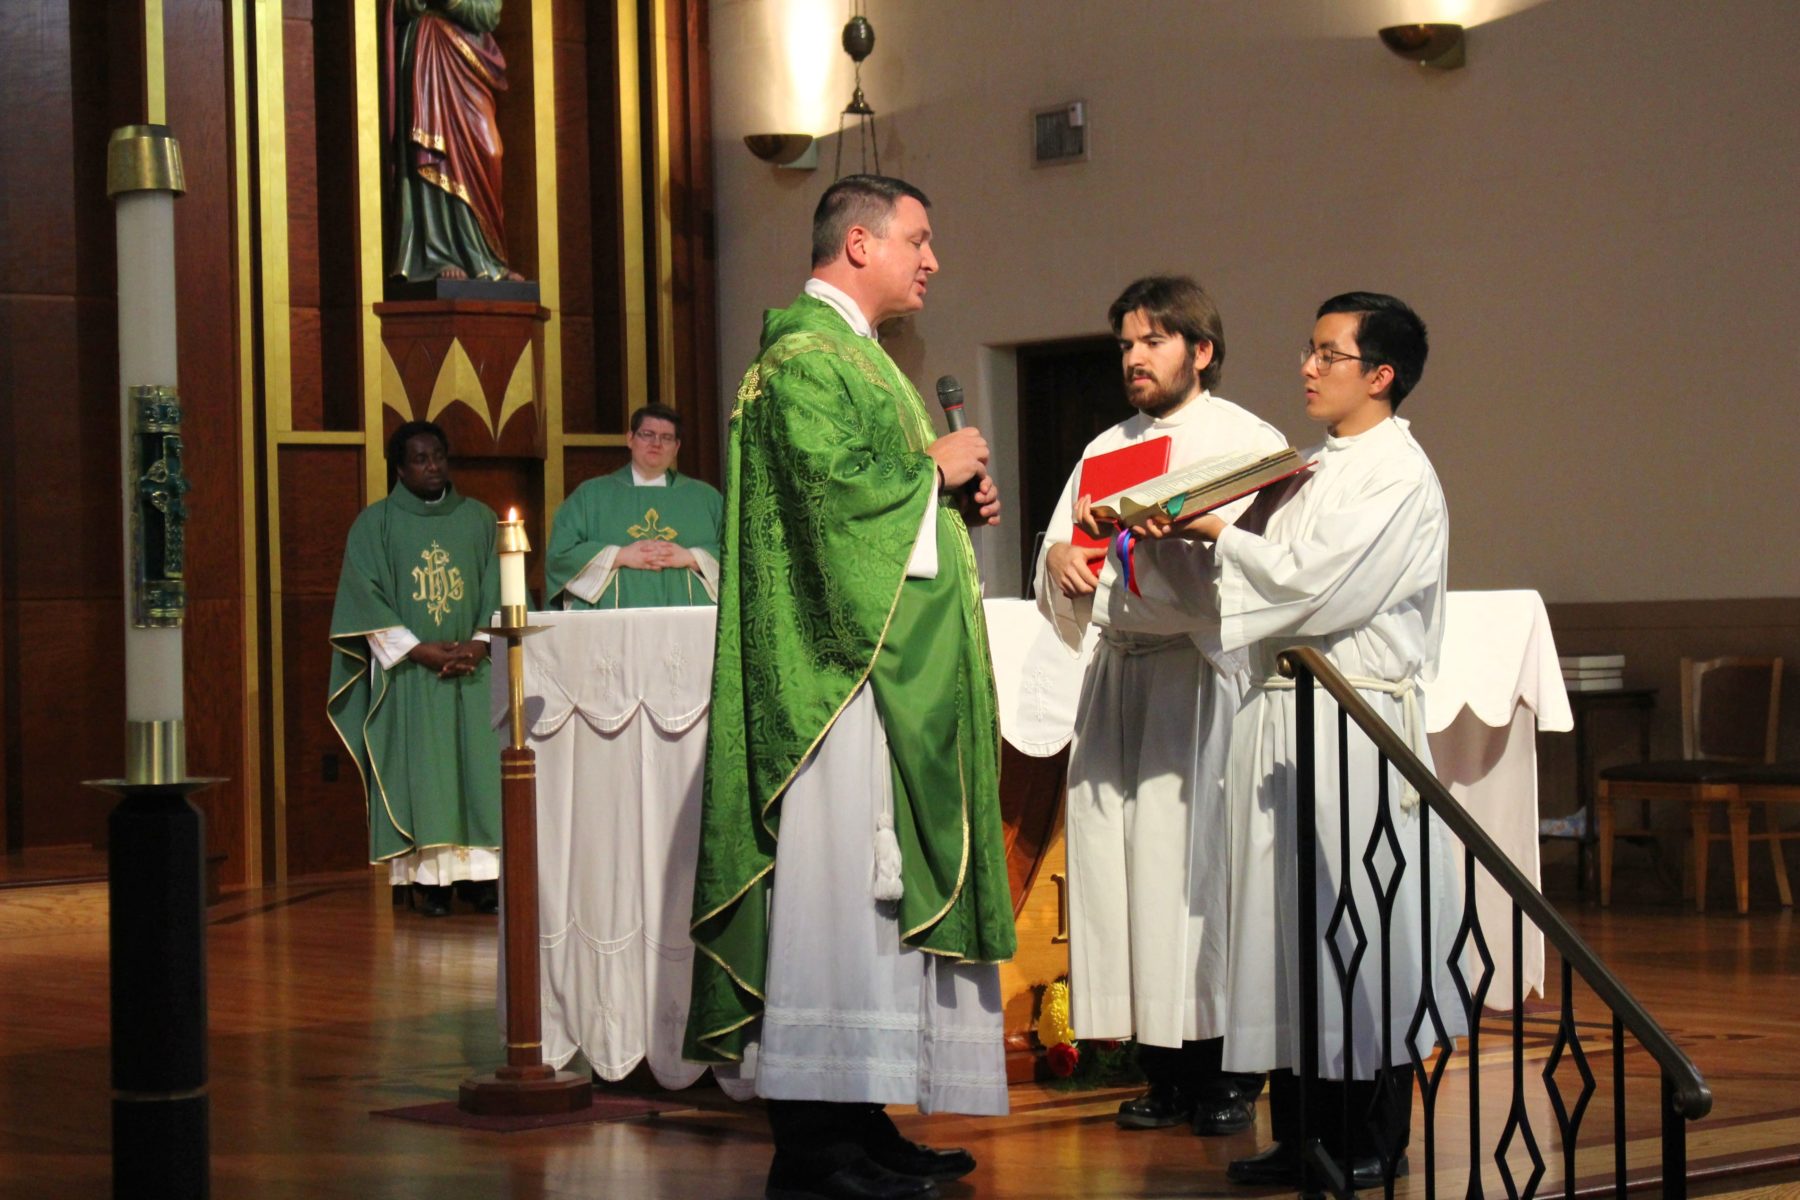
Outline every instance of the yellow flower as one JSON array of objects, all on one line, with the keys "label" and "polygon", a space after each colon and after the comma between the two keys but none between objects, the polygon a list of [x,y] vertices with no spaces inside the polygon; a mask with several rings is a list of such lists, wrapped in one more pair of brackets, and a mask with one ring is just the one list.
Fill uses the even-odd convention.
[{"label": "yellow flower", "polygon": [[1068,982],[1060,980],[1045,986],[1037,1028],[1037,1033],[1040,1043],[1047,1048],[1060,1044],[1073,1044],[1077,1038],[1070,1024],[1070,995]]}]

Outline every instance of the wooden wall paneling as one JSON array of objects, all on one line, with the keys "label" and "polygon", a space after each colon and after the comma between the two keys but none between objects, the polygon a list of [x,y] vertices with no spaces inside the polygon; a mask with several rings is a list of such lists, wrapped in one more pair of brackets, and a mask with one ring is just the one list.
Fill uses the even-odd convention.
[{"label": "wooden wall paneling", "polygon": [[219,874],[222,885],[236,887],[252,883],[251,864],[247,862],[244,840],[249,805],[260,795],[253,764],[246,759],[244,739],[244,695],[243,597],[189,599],[184,642],[184,699],[189,774],[218,777],[224,780],[192,797],[206,817],[206,853],[227,856]]},{"label": "wooden wall paneling", "polygon": [[622,446],[572,446],[565,451],[565,475],[568,489],[571,493],[579,484],[589,479],[616,471],[630,461],[629,448]]},{"label": "wooden wall paneling", "polygon": [[116,301],[111,298],[31,297],[0,298],[9,345],[30,351],[10,355],[13,387],[7,416],[12,518],[20,532],[11,589],[16,600],[108,596],[122,603],[121,516]]},{"label": "wooden wall paneling", "polygon": [[[14,118],[0,126],[0,161],[5,163],[6,202],[0,205],[0,393],[0,490],[7,492],[0,504],[0,655],[4,662],[3,728],[6,849],[54,841],[92,841],[103,824],[105,804],[78,804],[41,769],[97,761],[88,753],[57,757],[64,734],[45,713],[78,713],[68,728],[88,739],[110,775],[122,764],[122,685],[115,660],[120,633],[118,421],[113,208],[105,193],[105,142],[113,126],[144,120],[142,18],[104,0],[23,0],[0,7],[0,101]],[[63,672],[44,672],[47,631],[61,631],[70,615],[107,618],[103,630],[80,634],[82,653],[109,639],[116,652],[109,670],[89,671],[78,655]],[[93,738],[110,715],[110,737]]]},{"label": "wooden wall paneling", "polygon": [[316,138],[313,159],[315,165],[320,322],[320,380],[323,429],[345,431],[361,429],[362,331],[358,202],[354,32],[350,4],[314,5],[313,10],[313,103]]},{"label": "wooden wall paneling", "polygon": [[287,280],[290,309],[291,429],[312,431],[325,429],[320,320],[320,205],[317,153],[320,132],[314,108],[315,75],[314,44],[310,5],[287,4],[283,10],[283,107],[286,153],[287,243]]},{"label": "wooden wall paneling", "polygon": [[[329,622],[349,528],[363,508],[361,447],[350,445],[288,445],[280,448],[276,462],[281,538],[279,553],[282,587],[278,597],[283,633],[278,681],[283,702],[286,752],[281,766],[286,800],[286,863],[290,877],[355,865],[367,860],[359,777],[353,764],[343,759],[337,736],[325,714],[330,659]],[[338,754],[336,763],[326,761],[327,754]],[[336,782],[325,778],[335,769]]]},{"label": "wooden wall paneling", "polygon": [[290,392],[292,428],[297,431],[322,431],[326,426],[323,374],[323,342],[320,311],[316,306],[296,304],[290,311],[289,339],[291,351]]},{"label": "wooden wall paneling", "polygon": [[0,298],[0,370],[5,372],[1,485],[7,492],[6,632],[9,850],[102,841],[108,804],[79,781],[119,774],[124,760],[122,651],[123,635],[116,302],[111,296],[19,295]]},{"label": "wooden wall paneling", "polygon": [[[591,251],[592,309],[592,354],[583,367],[592,381],[594,400],[593,432],[624,433],[632,403],[630,391],[630,352],[627,345],[629,306],[644,304],[643,296],[627,297],[625,161],[627,146],[622,137],[621,71],[619,60],[619,5],[590,10],[587,28],[587,118],[589,137],[586,201]],[[637,111],[636,93],[628,99],[631,111]],[[636,163],[636,139],[630,146]]]},{"label": "wooden wall paneling", "polygon": [[[562,319],[563,385],[563,433],[568,434],[589,434],[599,432],[601,402],[596,377],[596,329],[593,317],[571,316],[565,312]],[[586,275],[586,260],[574,260],[573,274]]]},{"label": "wooden wall paneling", "polygon": [[6,202],[0,205],[0,275],[10,293],[74,295],[77,290],[78,221],[94,207],[76,204],[80,181],[70,168],[77,124],[86,124],[90,132],[100,121],[81,122],[72,64],[76,48],[105,60],[106,46],[77,24],[72,30],[68,0],[30,0],[0,7],[0,52],[8,66],[0,74],[0,112],[31,115],[31,119],[10,119],[0,123],[0,161],[6,165]]},{"label": "wooden wall paneling", "polygon": [[585,5],[565,2],[556,4],[555,79],[555,114],[557,157],[557,191],[563,372],[562,414],[564,432],[597,433],[593,353],[594,299],[597,288],[592,265],[592,216],[589,202],[591,130],[588,105],[589,69]]},{"label": "wooden wall paneling", "polygon": [[531,549],[527,556],[527,580],[533,596],[541,596],[543,584],[543,560],[548,541],[544,507],[537,498],[542,496],[542,462],[534,458],[497,458],[457,459],[453,464],[453,484],[465,495],[479,500],[494,510],[498,516],[504,516],[509,507],[516,507],[524,518]]},{"label": "wooden wall paneling", "polygon": [[504,150],[502,196],[506,250],[510,266],[530,280],[540,278],[536,220],[537,169],[533,150],[534,109],[532,98],[535,76],[532,59],[533,25],[539,6],[532,4],[507,5],[494,35],[506,62],[507,90],[497,98],[497,123]]},{"label": "wooden wall paneling", "polygon": [[721,479],[720,423],[718,409],[716,294],[716,254],[711,167],[710,87],[706,5],[698,0],[656,0],[665,5],[667,34],[662,49],[667,61],[668,146],[675,387],[674,403],[685,419],[681,458],[684,471],[717,484]]},{"label": "wooden wall paneling", "polygon": [[23,701],[14,714],[20,730],[20,754],[17,763],[23,801],[23,847],[36,847],[96,843],[103,837],[106,815],[113,806],[106,796],[82,785],[82,780],[119,775],[124,760],[124,701],[120,667],[124,642],[120,600],[116,597],[32,598],[17,602],[18,654],[13,660]]},{"label": "wooden wall paneling", "polygon": [[232,86],[223,6],[203,0],[164,0],[165,97],[168,121],[181,143],[188,190],[176,203],[179,383],[184,406],[184,460],[193,484],[187,550],[189,613],[185,636],[188,761],[191,773],[220,776],[227,781],[196,796],[208,821],[208,851],[228,856],[221,877],[229,886],[247,883],[252,869],[243,840],[249,807],[261,801],[257,767],[246,751],[244,603],[244,526],[253,516],[243,511],[243,474],[254,469],[242,456],[240,379],[234,280],[235,240],[231,152]]},{"label": "wooden wall paneling", "polygon": [[360,773],[325,714],[332,653],[329,636],[333,597],[308,594],[282,597],[283,627],[295,652],[283,673],[290,733],[286,758],[288,815],[287,859],[290,878],[355,868],[369,861],[365,803]]},{"label": "wooden wall paneling", "polygon": [[337,445],[289,445],[281,448],[278,459],[282,540],[280,547],[283,595],[335,595],[345,541],[351,524],[362,510],[360,447]]}]

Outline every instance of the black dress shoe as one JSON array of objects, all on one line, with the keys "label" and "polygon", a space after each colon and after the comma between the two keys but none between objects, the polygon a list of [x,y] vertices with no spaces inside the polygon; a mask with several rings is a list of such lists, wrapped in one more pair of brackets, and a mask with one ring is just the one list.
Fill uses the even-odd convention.
[{"label": "black dress shoe", "polygon": [[451,889],[447,886],[431,886],[414,884],[412,893],[415,907],[426,917],[446,917],[451,915],[450,901]]},{"label": "black dress shoe", "polygon": [[[1297,1186],[1300,1179],[1300,1167],[1298,1154],[1289,1150],[1285,1143],[1276,1143],[1265,1150],[1248,1158],[1231,1161],[1227,1169],[1227,1177],[1231,1182],[1254,1186]],[[1357,1191],[1379,1188],[1384,1182],[1380,1157],[1373,1154],[1351,1160],[1351,1184]],[[1395,1165],[1395,1178],[1405,1176],[1409,1170],[1409,1160],[1401,1153]]]},{"label": "black dress shoe", "polygon": [[867,1155],[880,1167],[900,1175],[935,1181],[948,1181],[963,1177],[975,1169],[976,1161],[967,1150],[959,1148],[938,1149],[913,1142],[897,1136],[864,1147]]},{"label": "black dress shoe", "polygon": [[1153,1084],[1145,1094],[1121,1104],[1116,1119],[1118,1126],[1130,1129],[1150,1129],[1170,1127],[1191,1120],[1194,1112],[1194,1101],[1177,1086],[1170,1084]]},{"label": "black dress shoe", "polygon": [[932,1180],[892,1172],[866,1156],[859,1156],[825,1175],[808,1178],[805,1172],[789,1168],[778,1154],[770,1172],[765,1191],[766,1200],[912,1200],[939,1195]]},{"label": "black dress shoe", "polygon": [[1225,1076],[1239,1098],[1247,1103],[1255,1100],[1264,1090],[1267,1080],[1267,1075],[1263,1073],[1226,1072]]},{"label": "black dress shoe", "polygon": [[[1359,1190],[1368,1190],[1380,1188],[1384,1182],[1381,1159],[1376,1155],[1372,1154],[1352,1160],[1351,1166],[1352,1186]],[[1399,1178],[1408,1174],[1409,1162],[1406,1154],[1400,1154],[1395,1165],[1395,1177]]]},{"label": "black dress shoe", "polygon": [[1197,1104],[1190,1122],[1194,1133],[1200,1136],[1220,1136],[1232,1134],[1251,1128],[1255,1122],[1254,1113],[1248,1103],[1241,1099],[1234,1098],[1226,1102],[1215,1104]]},{"label": "black dress shoe", "polygon": [[496,915],[499,910],[499,898],[497,881],[489,880],[475,883],[470,890],[469,900],[476,912],[485,915]]},{"label": "black dress shoe", "polygon": [[1298,1183],[1300,1174],[1298,1154],[1290,1150],[1285,1143],[1277,1142],[1257,1154],[1230,1162],[1227,1169],[1227,1178],[1234,1183],[1255,1186],[1291,1186]]}]

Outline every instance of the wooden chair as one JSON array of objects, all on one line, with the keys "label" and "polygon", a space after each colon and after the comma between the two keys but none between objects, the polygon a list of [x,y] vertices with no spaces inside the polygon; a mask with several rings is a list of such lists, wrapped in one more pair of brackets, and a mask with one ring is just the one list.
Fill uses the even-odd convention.
[{"label": "wooden chair", "polygon": [[[1636,799],[1645,813],[1651,800],[1679,800],[1688,804],[1693,843],[1696,910],[1704,911],[1709,853],[1713,841],[1730,842],[1738,913],[1748,910],[1748,857],[1750,841],[1768,841],[1783,906],[1791,907],[1792,900],[1781,849],[1782,840],[1800,837],[1800,830],[1785,834],[1773,823],[1769,804],[1783,802],[1780,781],[1764,783],[1766,833],[1749,833],[1750,803],[1738,783],[1750,764],[1762,766],[1776,763],[1782,659],[1778,658],[1725,657],[1699,662],[1681,660],[1682,760],[1623,765],[1601,771],[1596,803],[1602,906],[1610,904],[1613,840],[1618,836],[1655,834],[1650,828],[1620,829],[1615,823],[1615,806]],[[1727,832],[1712,832],[1712,813],[1721,805],[1727,812]]]}]

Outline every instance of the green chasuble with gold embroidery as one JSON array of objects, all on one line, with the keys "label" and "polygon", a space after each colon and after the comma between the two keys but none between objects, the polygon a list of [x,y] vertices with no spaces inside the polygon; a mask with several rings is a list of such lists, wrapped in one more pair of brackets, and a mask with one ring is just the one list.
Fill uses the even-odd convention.
[{"label": "green chasuble with gold embroidery", "polygon": [[[1012,957],[1015,936],[998,798],[997,706],[973,550],[961,514],[938,496],[936,467],[925,449],[936,435],[916,391],[875,341],[857,336],[829,305],[803,294],[791,307],[766,314],[760,354],[740,384],[730,425],[717,639],[692,933],[697,949],[684,1056],[695,1061],[736,1061],[764,1003],[769,908],[783,792],[861,684],[870,683],[889,745],[904,894],[896,906],[905,945],[962,961],[998,962]],[[935,504],[938,571],[933,580],[904,577],[926,506]]]},{"label": "green chasuble with gold embroidery", "polygon": [[546,604],[553,608],[560,603],[571,609],[708,605],[714,602],[698,573],[689,569],[615,569],[593,604],[566,590],[568,584],[608,546],[623,547],[639,540],[664,540],[717,558],[723,505],[721,494],[706,483],[669,470],[665,486],[637,487],[630,464],[616,472],[585,481],[557,509],[546,562]]},{"label": "green chasuble with gold embroidery", "polygon": [[440,501],[428,504],[398,484],[387,498],[362,511],[350,530],[330,630],[333,652],[328,715],[361,772],[368,814],[372,863],[436,846],[500,846],[499,740],[490,720],[489,664],[485,661],[471,674],[446,680],[410,659],[384,670],[366,640],[370,632],[403,625],[423,642],[466,641],[497,611],[499,599],[495,512],[449,487]]}]

